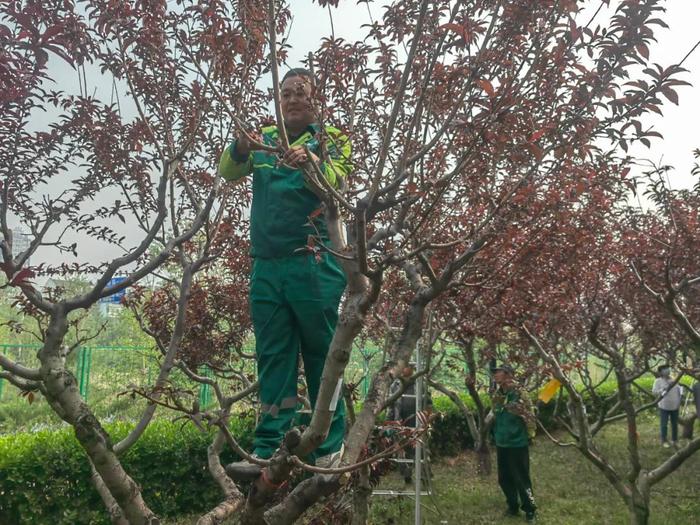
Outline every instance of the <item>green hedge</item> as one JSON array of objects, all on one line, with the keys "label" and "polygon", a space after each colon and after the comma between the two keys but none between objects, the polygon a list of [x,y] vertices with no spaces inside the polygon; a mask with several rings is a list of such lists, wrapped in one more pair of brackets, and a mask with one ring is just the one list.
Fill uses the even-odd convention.
[{"label": "green hedge", "polygon": [[[100,498],[90,483],[90,470],[83,451],[74,437],[72,429],[67,428],[57,431],[43,431],[35,433],[19,433],[0,437],[0,525],[73,525],[109,523]],[[211,442],[212,434],[203,434],[190,425],[175,424],[165,420],[157,420],[150,425],[142,437],[122,458],[125,469],[143,489],[144,498],[159,516],[173,516],[200,511],[213,507],[221,500],[219,490],[208,473],[206,462],[206,448]],[[250,447],[252,439],[252,419],[236,419],[232,424],[232,431],[240,437],[243,446]],[[129,427],[121,422],[106,427],[116,441],[127,434]],[[225,452],[221,459],[228,462],[235,459],[231,453]]]},{"label": "green hedge", "polygon": [[[434,398],[434,410],[440,414],[435,421],[431,432],[430,443],[432,453],[437,456],[452,456],[465,449],[473,447],[474,441],[469,430],[466,420],[450,399],[444,396]],[[531,401],[538,407],[538,418],[546,428],[551,429],[557,426],[553,419],[553,413],[555,406],[554,400],[547,404],[538,403],[537,392],[533,392]],[[616,402],[612,396],[618,391],[616,380],[609,380],[599,385],[596,390],[601,399],[612,398],[607,401],[606,409]],[[646,376],[635,381],[639,386],[650,391],[654,381],[654,376]],[[593,414],[596,410],[588,393],[584,391],[583,395],[588,414]],[[476,410],[475,404],[469,395],[465,393],[460,393],[461,400],[472,411]],[[649,401],[638,389],[634,389],[633,394],[638,401]],[[481,396],[482,404],[486,407],[490,407],[490,398],[484,392]],[[568,394],[563,390],[563,400],[568,399]],[[690,378],[684,378],[684,383],[690,384]]]},{"label": "green hedge", "polygon": [[[0,437],[0,525],[76,525],[109,523],[101,501],[89,481],[90,473],[85,457],[70,428],[60,430],[13,434]],[[125,469],[142,487],[144,498],[159,516],[173,516],[195,513],[213,507],[220,499],[220,493],[206,468],[206,449],[212,438],[212,433],[201,433],[191,425],[174,424],[166,420],[156,420],[148,428],[142,437],[122,458]],[[474,445],[465,418],[447,397],[435,397],[433,406],[439,414],[431,431],[430,444],[433,456],[449,456]],[[243,446],[251,449],[254,422],[249,418],[233,419],[231,429]],[[106,425],[114,440],[118,440],[126,435],[131,427],[123,423]],[[552,403],[540,408],[540,416],[546,425],[551,423]],[[607,397],[617,390],[613,381],[600,385],[600,396]],[[650,388],[654,378],[644,378],[639,382],[646,388]],[[472,400],[465,393],[461,398],[469,408],[474,408]],[[236,459],[226,450],[221,461],[228,462]],[[483,402],[488,406],[490,400],[484,395]]]}]

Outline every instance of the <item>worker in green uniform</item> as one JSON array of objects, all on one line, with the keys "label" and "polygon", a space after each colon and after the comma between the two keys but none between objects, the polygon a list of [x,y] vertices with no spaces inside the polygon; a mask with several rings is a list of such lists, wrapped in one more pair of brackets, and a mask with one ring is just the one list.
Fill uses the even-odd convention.
[{"label": "worker in green uniform", "polygon": [[[271,457],[292,425],[298,404],[297,389],[299,354],[302,358],[311,405],[315,407],[323,368],[338,318],[338,306],[346,284],[345,276],[334,257],[326,251],[310,249],[329,242],[324,215],[320,213],[321,201],[306,182],[301,167],[305,162],[315,162],[330,185],[339,189],[350,168],[350,142],[340,131],[327,125],[323,131],[317,121],[314,98],[315,80],[308,70],[297,68],[289,71],[282,80],[280,91],[283,119],[290,146],[283,154],[261,149],[243,134],[222,153],[218,175],[229,181],[240,181],[252,173],[252,205],[250,218],[252,267],[250,287],[250,306],[255,336],[261,413],[253,444],[253,454],[262,460]],[[330,408],[334,413],[327,440],[307,459],[321,466],[332,466],[341,458],[344,433],[344,408],[339,382]],[[238,480],[254,479],[262,472],[259,466],[245,460],[226,466],[229,475]],[[280,147],[279,131],[275,125],[247,135],[266,146]]]},{"label": "worker in green uniform", "polygon": [[536,419],[527,392],[515,381],[513,368],[505,364],[492,370],[496,388],[492,395],[492,409],[495,417],[492,429],[492,434],[497,450],[498,481],[507,501],[506,515],[517,516],[519,512],[519,502],[528,522],[534,522],[536,517],[536,507],[532,490],[529,467],[529,441],[536,433]]}]

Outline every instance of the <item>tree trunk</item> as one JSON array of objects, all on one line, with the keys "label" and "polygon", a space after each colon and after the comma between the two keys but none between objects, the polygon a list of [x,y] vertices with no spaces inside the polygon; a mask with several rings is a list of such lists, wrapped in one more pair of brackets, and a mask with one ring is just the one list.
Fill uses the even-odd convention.
[{"label": "tree trunk", "polygon": [[697,415],[694,413],[685,417],[679,418],[679,422],[681,427],[681,437],[685,439],[692,439],[694,432],[694,426]]},{"label": "tree trunk", "polygon": [[207,450],[208,466],[210,473],[219,486],[224,495],[224,500],[211,510],[199,518],[196,525],[215,525],[221,523],[226,519],[233,515],[244,503],[244,499],[243,495],[233,481],[229,478],[220,462],[220,455],[226,442],[221,431],[219,431]]},{"label": "tree trunk", "polygon": [[91,481],[99,494],[108,512],[112,525],[129,525],[128,520],[124,517],[124,513],[110,493],[99,474],[96,470],[93,463],[89,459],[91,468]]},{"label": "tree trunk", "polygon": [[351,525],[365,525],[368,523],[369,509],[369,500],[372,493],[372,489],[369,480],[369,466],[364,466],[359,471],[359,481],[358,485],[353,492],[353,512]]},{"label": "tree trunk", "polygon": [[110,437],[97,420],[80,396],[74,375],[66,368],[60,352],[61,345],[68,328],[66,313],[58,303],[52,313],[44,344],[39,353],[42,380],[46,388],[46,397],[51,404],[60,406],[60,416],[73,427],[77,439],[85,451],[108,491],[122,510],[130,525],[155,525],[161,522],[143,501],[139,487],[124,470],[112,447]]},{"label": "tree trunk", "polygon": [[641,478],[633,488],[630,498],[628,500],[628,505],[630,512],[630,521],[631,525],[648,525],[650,513],[650,492],[643,475]]},{"label": "tree trunk", "polygon": [[491,471],[491,465],[490,448],[488,442],[489,437],[490,421],[486,407],[483,404],[476,385],[477,371],[477,365],[474,344],[474,337],[462,342],[461,348],[467,367],[467,373],[465,377],[465,385],[470,396],[476,407],[476,415],[478,423],[478,435],[474,435],[475,447],[475,451],[477,455],[477,462],[478,474],[483,477],[490,475]]},{"label": "tree trunk", "polygon": [[648,525],[649,521],[649,507],[636,502],[630,504],[630,514],[631,512],[630,521],[631,525]]},{"label": "tree trunk", "polygon": [[492,467],[491,462],[490,449],[486,433],[480,428],[479,432],[481,434],[478,447],[475,450],[477,457],[477,467],[479,476],[484,477],[488,477],[491,473]]}]

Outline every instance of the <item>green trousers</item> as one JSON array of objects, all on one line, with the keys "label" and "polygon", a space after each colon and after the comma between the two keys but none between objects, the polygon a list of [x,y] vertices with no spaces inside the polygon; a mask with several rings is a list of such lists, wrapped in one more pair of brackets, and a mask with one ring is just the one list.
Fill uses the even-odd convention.
[{"label": "green trousers", "polygon": [[[305,254],[278,258],[254,258],[250,292],[251,313],[256,340],[256,351],[260,388],[261,416],[255,432],[254,453],[263,458],[269,458],[279,446],[285,433],[293,424],[298,403],[297,386],[299,353],[302,357],[311,404],[315,407],[326,357],[338,318],[338,306],[346,283],[344,273],[332,256],[324,253],[318,261],[313,255]],[[310,460],[340,450],[344,437],[344,403],[341,395],[338,400],[328,437]]]}]

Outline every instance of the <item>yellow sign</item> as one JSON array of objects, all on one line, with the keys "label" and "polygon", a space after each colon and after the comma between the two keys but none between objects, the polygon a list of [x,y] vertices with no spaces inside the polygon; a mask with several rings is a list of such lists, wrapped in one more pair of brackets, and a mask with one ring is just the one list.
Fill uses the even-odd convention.
[{"label": "yellow sign", "polygon": [[562,384],[556,379],[551,379],[542,389],[537,398],[545,403],[548,403],[558,391]]}]

